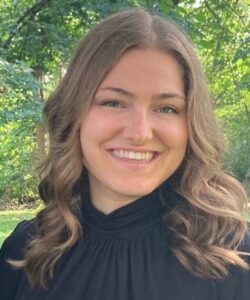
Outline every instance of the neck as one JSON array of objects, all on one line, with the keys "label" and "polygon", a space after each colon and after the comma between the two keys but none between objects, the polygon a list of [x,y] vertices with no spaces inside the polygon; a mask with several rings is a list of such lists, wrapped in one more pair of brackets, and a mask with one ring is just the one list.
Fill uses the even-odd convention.
[{"label": "neck", "polygon": [[91,203],[92,201],[93,206],[101,212],[105,214],[109,214],[117,209],[135,201],[135,200],[139,198],[138,196],[125,197],[122,195],[114,194],[111,192],[105,194],[104,191],[101,193],[94,191],[93,192],[90,188]]},{"label": "neck", "polygon": [[94,207],[101,212],[105,214],[109,214],[115,210],[135,201],[135,200],[139,198],[144,195],[123,195],[109,189],[107,189],[103,186],[99,186],[95,184],[93,189],[93,183],[92,185],[90,180],[89,185],[90,183],[90,193],[91,201]]}]

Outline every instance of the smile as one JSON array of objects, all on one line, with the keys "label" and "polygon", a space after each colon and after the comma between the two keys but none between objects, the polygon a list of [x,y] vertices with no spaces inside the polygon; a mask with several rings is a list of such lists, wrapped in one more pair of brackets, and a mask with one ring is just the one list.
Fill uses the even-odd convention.
[{"label": "smile", "polygon": [[113,156],[118,157],[116,158],[128,159],[132,160],[139,161],[149,162],[154,156],[154,152],[139,152],[123,150],[112,150],[111,152]]}]

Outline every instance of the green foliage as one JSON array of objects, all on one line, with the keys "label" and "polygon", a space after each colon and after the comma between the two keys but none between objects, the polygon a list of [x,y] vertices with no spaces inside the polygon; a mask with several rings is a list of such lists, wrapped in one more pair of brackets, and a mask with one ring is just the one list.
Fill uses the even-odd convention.
[{"label": "green foliage", "polygon": [[40,114],[42,106],[42,102],[39,98],[38,92],[40,87],[38,82],[32,74],[32,70],[22,62],[10,63],[0,57],[0,115],[1,125],[8,123],[12,121],[21,120],[31,120],[38,121],[40,118]]},{"label": "green foliage", "polygon": [[223,126],[226,139],[227,148],[228,150],[225,163],[227,168],[234,173],[238,178],[243,180],[248,168],[250,165],[250,115],[249,106],[250,108],[250,96],[243,101],[238,101],[238,103],[231,105],[227,105],[217,110],[217,115]]},{"label": "green foliage", "polygon": [[76,0],[72,1],[64,0],[5,0],[0,2],[0,175],[0,198],[16,200],[26,202],[37,198],[36,186],[37,180],[33,169],[38,159],[37,148],[38,128],[41,121],[41,114],[43,103],[62,75],[62,71],[66,66],[70,56],[79,39],[96,23],[113,12],[132,7],[143,7],[160,14],[169,16],[173,19],[190,34],[195,43],[207,74],[211,92],[214,99],[217,115],[224,130],[226,142],[229,149],[225,165],[242,180],[250,165],[250,119],[249,115],[250,107],[249,82],[250,76],[250,62],[248,45],[250,38],[248,33],[249,23],[249,11],[246,1],[222,0],[157,0],[106,0],[102,1],[94,0]]},{"label": "green foliage", "polygon": [[34,175],[33,165],[37,147],[35,132],[36,124],[41,121],[41,113],[43,104],[38,95],[39,87],[38,81],[34,77],[30,69],[22,63],[11,64],[4,60],[0,59],[0,113],[0,190],[0,198],[10,198],[13,200],[17,199],[21,202],[35,198],[37,181]]},{"label": "green foliage", "polygon": [[242,181],[250,165],[250,118],[249,114],[250,104],[250,94],[249,90],[250,78],[250,60],[249,51],[247,43],[249,39],[248,28],[249,19],[246,5],[243,0],[237,4],[233,1],[203,1],[198,10],[192,12],[192,15],[198,20],[197,27],[199,29],[201,40],[193,37],[197,44],[204,65],[206,69],[210,85],[211,92],[213,96],[218,117],[224,130],[226,143],[228,147],[228,153],[226,159],[226,166]]}]

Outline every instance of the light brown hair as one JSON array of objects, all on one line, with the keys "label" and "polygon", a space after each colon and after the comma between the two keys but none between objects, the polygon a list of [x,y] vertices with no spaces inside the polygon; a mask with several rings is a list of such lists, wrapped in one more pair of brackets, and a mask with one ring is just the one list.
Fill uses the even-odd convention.
[{"label": "light brown hair", "polygon": [[173,238],[172,251],[186,268],[198,276],[217,278],[227,275],[229,263],[247,269],[247,265],[236,250],[243,238],[246,230],[244,215],[246,196],[240,184],[234,179],[223,171],[221,164],[223,148],[206,83],[199,61],[191,42],[177,25],[165,18],[152,15],[142,9],[134,9],[115,14],[93,28],[81,42],[60,84],[45,106],[44,112],[46,117],[50,142],[48,156],[41,168],[40,194],[45,203],[45,207],[37,216],[37,236],[30,242],[24,261],[12,262],[15,266],[24,267],[31,283],[45,287],[46,274],[53,278],[53,268],[63,253],[74,245],[84,232],[79,219],[79,198],[78,188],[84,173],[80,143],[79,131],[81,120],[88,111],[95,93],[99,85],[124,52],[132,48],[155,48],[171,55],[178,61],[183,71],[183,78],[186,92],[189,139],[187,154],[180,168],[170,179],[170,183],[182,199],[166,216],[166,221],[172,233]]}]

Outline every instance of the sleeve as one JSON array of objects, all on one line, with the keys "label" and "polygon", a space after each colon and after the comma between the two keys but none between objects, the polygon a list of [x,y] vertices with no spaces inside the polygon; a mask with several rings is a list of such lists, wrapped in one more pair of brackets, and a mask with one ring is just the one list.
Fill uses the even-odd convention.
[{"label": "sleeve", "polygon": [[[250,270],[244,270],[236,266],[231,265],[229,269],[229,276],[223,280],[217,280],[216,284],[218,289],[218,299],[223,300],[250,300]],[[244,252],[246,254],[242,254],[242,258],[250,265],[250,231],[248,231],[245,236],[244,240],[238,249],[240,252]]]},{"label": "sleeve", "polygon": [[246,271],[248,272],[241,272],[240,276],[239,277],[238,285],[237,286],[235,295],[234,300],[249,300],[250,298],[250,271]]},{"label": "sleeve", "polygon": [[15,300],[16,293],[20,279],[23,273],[22,269],[16,269],[10,265],[7,261],[9,259],[13,259],[18,260],[23,258],[24,254],[25,247],[27,243],[31,238],[34,234],[34,224],[33,220],[29,221],[23,221],[19,223],[11,234],[4,242],[0,250],[0,300]]},{"label": "sleeve", "polygon": [[[250,298],[250,270],[246,271],[240,271],[238,278],[238,282],[235,295],[234,300],[249,300]],[[250,230],[249,230],[246,235],[244,241],[240,250],[246,253],[244,256],[245,256],[245,259],[248,263],[250,268]]]}]

